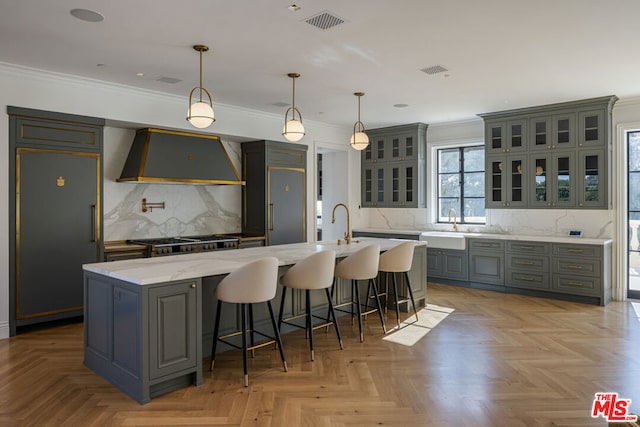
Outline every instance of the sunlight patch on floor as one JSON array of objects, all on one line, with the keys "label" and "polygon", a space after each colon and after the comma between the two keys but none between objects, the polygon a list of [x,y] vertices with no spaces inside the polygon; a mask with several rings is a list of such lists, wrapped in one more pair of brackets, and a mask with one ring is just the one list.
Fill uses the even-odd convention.
[{"label": "sunlight patch on floor", "polygon": [[632,308],[633,308],[636,315],[640,322],[640,303],[638,302],[631,302]]},{"label": "sunlight patch on floor", "polygon": [[418,321],[415,320],[415,316],[411,316],[405,321],[400,323],[400,328],[396,327],[382,339],[388,341],[407,346],[412,346],[427,334],[451,313],[455,309],[429,304],[427,306],[418,312]]}]

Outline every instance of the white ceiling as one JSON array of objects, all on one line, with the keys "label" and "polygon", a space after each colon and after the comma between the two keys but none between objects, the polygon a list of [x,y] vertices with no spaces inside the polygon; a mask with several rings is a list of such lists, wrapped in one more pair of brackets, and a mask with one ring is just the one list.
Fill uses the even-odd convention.
[{"label": "white ceiling", "polygon": [[[355,123],[358,103],[352,92],[363,91],[362,120],[368,128],[421,121],[429,124],[469,119],[480,113],[615,94],[622,98],[640,95],[639,0],[295,0],[301,9],[294,13],[287,8],[293,1],[281,0],[108,0],[0,0],[0,61],[184,96],[198,83],[198,54],[191,45],[202,43],[212,48],[203,58],[203,84],[212,94],[215,102],[283,115],[291,100],[291,80],[285,75],[291,71],[302,74],[296,82],[296,103],[304,119],[345,126]],[[345,20],[343,24],[323,31],[304,22],[308,18],[325,10]],[[80,21],[68,13],[76,7],[99,11],[106,19],[98,23]],[[450,71],[430,76],[419,70],[436,64]],[[182,80],[173,85],[156,81],[163,76]],[[393,104],[408,104],[407,108],[395,108]]]}]

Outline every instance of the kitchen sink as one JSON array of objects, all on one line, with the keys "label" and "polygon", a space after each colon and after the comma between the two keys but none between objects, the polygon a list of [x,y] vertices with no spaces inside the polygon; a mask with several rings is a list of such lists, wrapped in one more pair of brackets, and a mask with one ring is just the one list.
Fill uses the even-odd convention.
[{"label": "kitchen sink", "polygon": [[445,249],[464,250],[466,247],[466,234],[461,232],[432,231],[429,231],[421,233],[420,238],[421,241],[426,241],[429,248],[438,248]]}]

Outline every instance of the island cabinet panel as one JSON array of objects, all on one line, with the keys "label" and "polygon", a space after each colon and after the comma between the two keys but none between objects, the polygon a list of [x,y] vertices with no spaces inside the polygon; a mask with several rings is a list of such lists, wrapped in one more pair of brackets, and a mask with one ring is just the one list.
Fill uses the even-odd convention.
[{"label": "island cabinet panel", "polygon": [[84,364],[140,403],[146,403],[153,397],[189,384],[202,385],[201,278],[142,286],[85,271],[84,281],[85,317],[85,343]]},{"label": "island cabinet panel", "polygon": [[307,145],[260,140],[242,143],[242,175],[244,183],[242,198],[242,232],[266,236],[265,245],[276,245],[301,242],[306,241],[306,169]]}]

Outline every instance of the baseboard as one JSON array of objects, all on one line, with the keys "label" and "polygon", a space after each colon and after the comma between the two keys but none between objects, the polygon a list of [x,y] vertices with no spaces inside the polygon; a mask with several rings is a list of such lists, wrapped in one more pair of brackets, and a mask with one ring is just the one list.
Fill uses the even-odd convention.
[{"label": "baseboard", "polygon": [[0,339],[3,339],[11,337],[10,336],[10,330],[9,323],[7,322],[0,322]]}]

